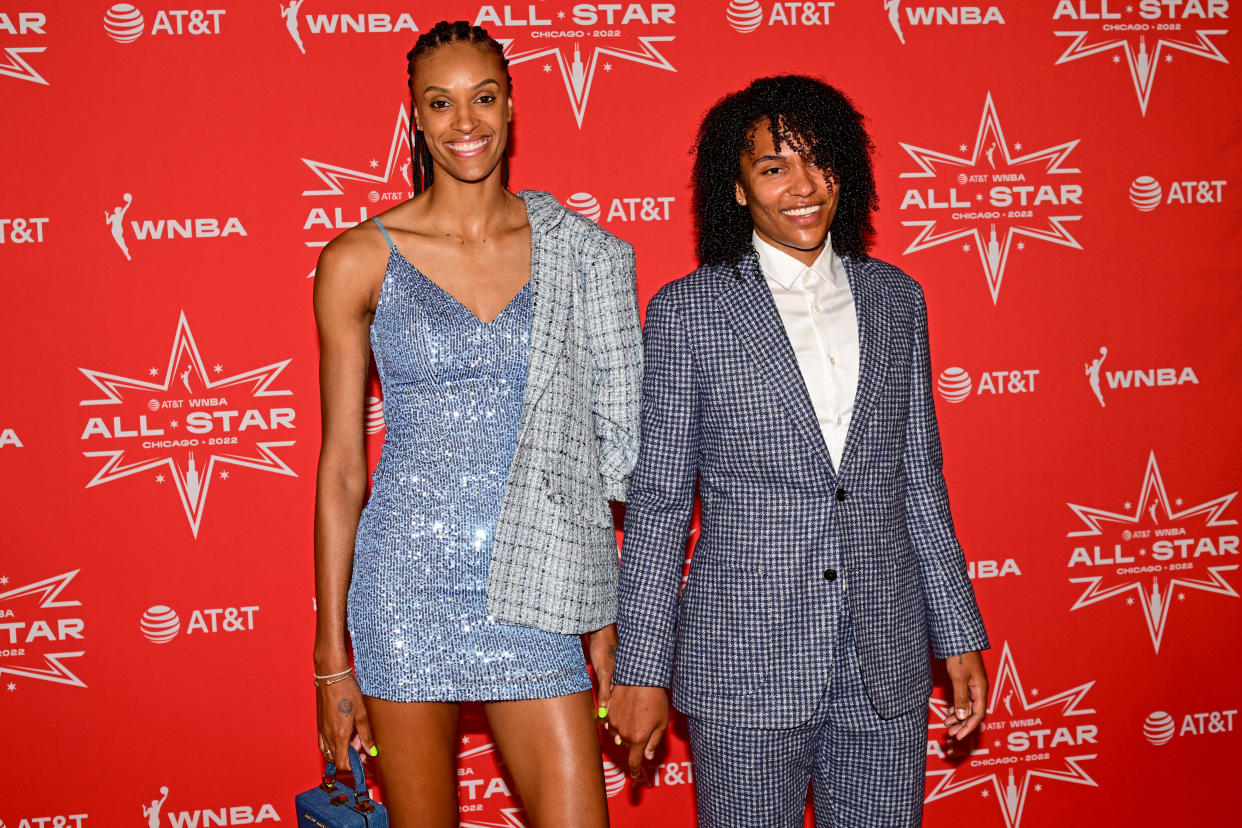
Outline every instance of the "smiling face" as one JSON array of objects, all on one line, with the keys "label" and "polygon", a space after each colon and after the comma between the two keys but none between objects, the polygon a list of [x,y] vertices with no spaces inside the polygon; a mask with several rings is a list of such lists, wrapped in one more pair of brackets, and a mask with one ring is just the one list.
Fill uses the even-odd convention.
[{"label": "smiling face", "polygon": [[748,136],[751,147],[743,149],[740,158],[740,177],[735,186],[735,195],[739,203],[748,208],[756,232],[760,238],[808,265],[812,264],[821,252],[837,210],[839,190],[834,174],[815,165],[807,148],[794,136],[775,147],[769,120],[765,118],[756,125]]},{"label": "smiling face", "polygon": [[504,69],[496,57],[468,43],[449,43],[436,49],[417,62],[412,81],[416,126],[422,130],[429,152],[439,170],[462,182],[478,182],[498,172],[507,140],[508,125],[512,117],[512,103]]}]

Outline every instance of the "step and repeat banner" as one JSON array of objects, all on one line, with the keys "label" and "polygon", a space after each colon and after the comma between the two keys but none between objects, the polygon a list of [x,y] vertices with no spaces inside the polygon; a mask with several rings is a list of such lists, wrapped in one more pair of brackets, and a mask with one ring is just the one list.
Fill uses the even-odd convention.
[{"label": "step and repeat banner", "polygon": [[[871,121],[881,199],[875,254],[911,272],[928,294],[937,403],[957,524],[991,639],[989,717],[980,738],[955,753],[935,725],[928,740],[927,826],[1235,825],[1242,700],[1241,502],[1242,470],[1242,124],[1238,5],[1228,0],[816,0],[670,0],[666,2],[302,0],[170,5],[171,0],[0,0],[0,290],[0,476],[0,729],[13,784],[0,801],[3,828],[184,828],[293,823],[292,796],[318,779],[311,652],[313,634],[312,507],[319,429],[312,289],[317,252],[334,235],[410,196],[405,51],[439,19],[476,21],[506,43],[515,85],[512,186],[543,189],[637,247],[640,301],[694,267],[688,153],[699,117],[715,99],[761,75],[796,71],[821,76],[850,94]],[[616,826],[691,826],[695,771],[678,721],[644,789],[625,778],[620,753],[604,752],[609,803]],[[528,825],[478,709],[466,708],[459,745],[461,824],[477,828]],[[379,388],[373,385],[366,424],[373,461],[384,432]]]}]

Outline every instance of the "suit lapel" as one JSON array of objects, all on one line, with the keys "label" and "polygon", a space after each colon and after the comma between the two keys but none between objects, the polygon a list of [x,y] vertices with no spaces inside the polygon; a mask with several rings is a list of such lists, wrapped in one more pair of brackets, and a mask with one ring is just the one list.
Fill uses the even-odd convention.
[{"label": "suit lapel", "polygon": [[839,473],[857,452],[863,431],[880,395],[887,371],[889,361],[888,342],[889,344],[887,297],[874,283],[867,272],[866,260],[860,262],[850,255],[843,259],[855,304],[860,342],[859,378],[853,410],[841,461],[837,468]]},{"label": "suit lapel", "polygon": [[560,255],[556,239],[550,231],[559,223],[554,201],[549,205],[544,199],[551,201],[551,197],[536,191],[521,191],[520,195],[526,200],[531,233],[530,287],[533,307],[529,366],[523,404],[522,429],[524,431],[535,405],[559,365],[565,346],[563,331],[567,328],[567,317],[572,303],[570,278],[566,277],[557,260]]},{"label": "suit lapel", "polygon": [[832,475],[828,452],[802,376],[779,314],[762,274],[756,253],[751,250],[722,275],[722,287],[717,297],[726,318],[768,387],[787,409],[791,422],[828,473]]}]

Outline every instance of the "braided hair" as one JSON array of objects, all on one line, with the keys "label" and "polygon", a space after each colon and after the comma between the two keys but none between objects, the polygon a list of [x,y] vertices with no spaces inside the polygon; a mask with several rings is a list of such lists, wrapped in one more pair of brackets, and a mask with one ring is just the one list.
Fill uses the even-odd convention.
[{"label": "braided hair", "polygon": [[[509,60],[505,57],[503,46],[482,27],[470,25],[467,21],[440,21],[431,29],[421,35],[407,55],[407,67],[411,97],[409,124],[409,142],[411,154],[411,181],[415,195],[422,192],[433,184],[434,169],[432,159],[421,130],[415,127],[413,84],[416,63],[440,47],[455,43],[467,43],[496,58],[504,71],[508,88],[512,90],[512,79],[509,72]],[[508,164],[506,156],[502,161],[502,179],[506,187],[508,180]]]}]

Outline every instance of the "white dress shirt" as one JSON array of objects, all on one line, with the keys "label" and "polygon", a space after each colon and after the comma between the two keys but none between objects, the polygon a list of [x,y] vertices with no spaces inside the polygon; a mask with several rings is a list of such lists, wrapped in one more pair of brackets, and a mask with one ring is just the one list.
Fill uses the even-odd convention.
[{"label": "white dress shirt", "polygon": [[855,304],[842,261],[832,252],[830,235],[816,261],[809,267],[752,233],[753,245],[758,254],[760,265],[791,345],[834,467],[839,469],[857,391],[860,356]]}]

